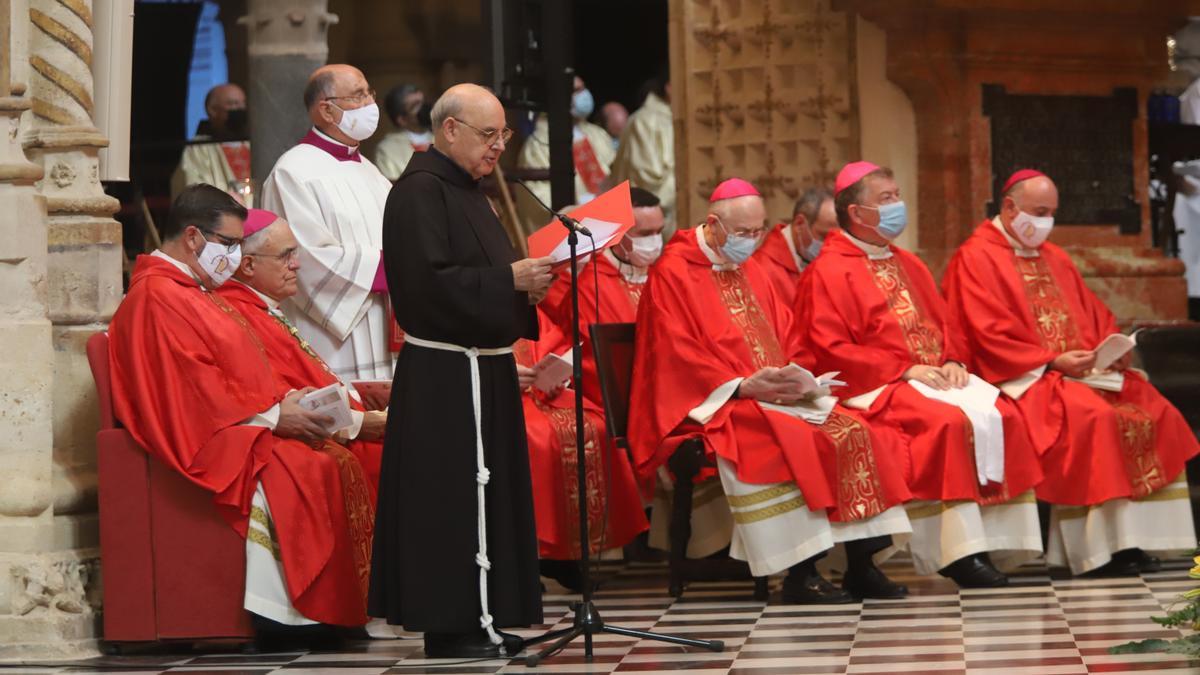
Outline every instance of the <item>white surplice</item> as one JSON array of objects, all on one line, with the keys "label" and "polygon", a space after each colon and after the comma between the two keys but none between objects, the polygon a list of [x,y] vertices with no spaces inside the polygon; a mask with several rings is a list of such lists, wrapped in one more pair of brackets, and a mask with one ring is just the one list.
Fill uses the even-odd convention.
[{"label": "white surplice", "polygon": [[[392,379],[394,360],[388,349],[389,319],[385,295],[370,292],[381,257],[383,211],[391,184],[368,159],[354,152],[359,161],[345,161],[314,145],[300,143],[281,156],[263,186],[263,207],[287,219],[300,245],[299,293],[283,305],[284,311],[300,333],[342,381]],[[327,143],[342,145],[318,132]]]}]

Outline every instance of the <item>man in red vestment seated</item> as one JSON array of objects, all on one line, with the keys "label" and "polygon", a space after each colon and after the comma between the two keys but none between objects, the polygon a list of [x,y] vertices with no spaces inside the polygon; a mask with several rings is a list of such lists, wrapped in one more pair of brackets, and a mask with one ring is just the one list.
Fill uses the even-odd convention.
[{"label": "man in red vestment seated", "polygon": [[[790,311],[779,299],[762,268],[751,256],[768,229],[762,197],[748,182],[733,178],[716,187],[703,225],[676,233],[655,265],[640,302],[633,379],[629,436],[637,470],[642,476],[659,470],[684,440],[701,439],[720,479],[734,520],[730,555],[747,561],[758,577],[791,568],[782,590],[787,603],[851,602],[854,597],[903,597],[908,589],[889,580],[875,565],[874,556],[892,544],[890,535],[906,535],[912,530],[900,504],[910,498],[900,470],[890,459],[900,454],[898,434],[870,429],[856,414],[840,407],[827,391],[810,391],[789,361],[812,367],[795,338]],[[815,561],[836,543],[845,543],[847,565],[843,592],[835,588],[816,571]]]},{"label": "man in red vestment seated", "polygon": [[[582,589],[579,566],[580,545],[577,470],[578,463],[574,391],[562,383],[540,383],[548,388],[547,392],[536,386],[539,363],[550,354],[561,355],[569,351],[570,339],[539,309],[539,338],[536,342],[522,339],[513,348],[522,395],[530,460],[541,571],[543,575],[555,579],[573,592]],[[642,502],[627,453],[611,445],[605,433],[603,409],[585,398],[584,423],[589,553],[594,559],[603,551],[624,546],[647,528]]]},{"label": "man in red vestment seated", "polygon": [[953,317],[965,331],[975,369],[1012,399],[1024,414],[1045,474],[1036,496],[1053,504],[1047,558],[1051,565],[1068,565],[1073,573],[1132,575],[1161,567],[1145,550],[1193,549],[1195,541],[1184,466],[1200,449],[1183,416],[1139,372],[1129,369],[1132,351],[1097,373],[1097,346],[1119,330],[1114,315],[1088,287],[1066,251],[1047,241],[1060,200],[1052,179],[1035,170],[1020,170],[1004,184],[1000,215],[982,223],[953,256],[943,282]]},{"label": "man in red vestment seated", "polygon": [[843,168],[836,179],[836,209],[841,230],[827,237],[821,255],[805,272],[796,301],[797,328],[822,367],[837,371],[847,384],[842,403],[859,410],[870,423],[899,428],[908,439],[908,454],[899,461],[916,502],[907,508],[914,529],[911,545],[916,571],[926,574],[938,571],[964,587],[1006,586],[1008,580],[993,564],[989,551],[1012,565],[1041,554],[1042,546],[1033,489],[1042,474],[1020,414],[991,386],[964,368],[969,359],[959,330],[955,327],[929,270],[915,255],[891,243],[908,223],[905,207],[891,171],[867,162],[855,162]]},{"label": "man in red vestment seated", "polygon": [[298,401],[310,388],[290,392],[272,371],[265,348],[242,315],[213,291],[227,281],[238,267],[246,210],[223,191],[203,183],[185,189],[173,204],[160,249],[137,259],[127,295],[109,326],[114,408],[118,419],[150,454],[214,495],[215,505],[247,542],[245,609],[276,622],[292,625],[327,624],[358,627],[366,623],[365,604],[374,513],[361,467],[350,452],[331,441],[324,427],[333,420],[303,409]]},{"label": "man in red vestment seated", "polygon": [[[617,244],[592,257],[578,274],[580,329],[583,356],[582,365],[584,395],[596,405],[602,404],[598,375],[589,328],[594,323],[631,323],[636,321],[638,303],[651,266],[661,254],[663,246],[664,215],[658,198],[647,190],[631,186],[630,192],[635,224]],[[569,334],[572,318],[569,291],[569,268],[560,272],[557,282],[558,292],[551,292],[541,306],[564,334]]]},{"label": "man in red vestment seated", "polygon": [[[242,258],[233,278],[218,288],[215,292],[230,303],[246,320],[264,347],[274,373],[289,389],[324,388],[339,381],[324,360],[317,354],[280,309],[280,304],[297,293],[297,271],[300,267],[299,244],[287,222],[272,212],[260,209],[250,209],[243,231]],[[366,473],[373,502],[378,485],[383,435],[387,418],[386,411],[368,411],[355,392],[349,394],[353,424],[334,439],[355,454]]]},{"label": "man in red vestment seated", "polygon": [[817,257],[828,234],[837,228],[837,220],[832,192],[823,187],[815,187],[807,190],[794,205],[793,218],[790,223],[780,223],[769,233],[755,255],[769,276],[781,299],[788,307],[793,307],[802,271]]}]

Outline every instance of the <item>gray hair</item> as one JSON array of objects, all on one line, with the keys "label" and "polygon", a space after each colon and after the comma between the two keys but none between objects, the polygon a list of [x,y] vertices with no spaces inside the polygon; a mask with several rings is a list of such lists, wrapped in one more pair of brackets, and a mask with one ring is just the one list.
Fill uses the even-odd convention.
[{"label": "gray hair", "polygon": [[799,215],[804,215],[806,221],[810,224],[816,220],[820,211],[822,204],[827,200],[833,200],[833,193],[825,187],[812,187],[805,191],[796,203],[795,203],[792,216],[793,220]]},{"label": "gray hair", "polygon": [[243,255],[256,255],[267,243],[270,238],[270,233],[282,219],[278,219],[269,225],[243,238],[241,248]]},{"label": "gray hair", "polygon": [[306,109],[311,110],[315,104],[329,97],[334,96],[336,75],[332,68],[317,73],[306,85],[303,94],[303,101]]}]

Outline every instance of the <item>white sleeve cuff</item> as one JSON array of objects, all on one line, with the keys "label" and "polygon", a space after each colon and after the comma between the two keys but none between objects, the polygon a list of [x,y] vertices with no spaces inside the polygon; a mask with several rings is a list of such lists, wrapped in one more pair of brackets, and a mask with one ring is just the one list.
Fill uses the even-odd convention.
[{"label": "white sleeve cuff", "polygon": [[688,417],[701,425],[708,423],[720,408],[724,406],[734,395],[744,378],[738,377],[721,385],[710,394],[703,403],[689,411]]},{"label": "white sleeve cuff", "polygon": [[1043,376],[1047,368],[1046,364],[1043,365],[1022,375],[997,385],[1008,397],[1014,400],[1018,400],[1039,379]]},{"label": "white sleeve cuff", "polygon": [[863,410],[869,409],[884,390],[887,385],[883,385],[873,390],[857,396],[842,400],[841,403],[847,407],[854,409]]},{"label": "white sleeve cuff", "polygon": [[263,427],[274,430],[278,424],[280,415],[280,404],[277,403],[270,408],[253,416],[242,423],[245,425]]},{"label": "white sleeve cuff", "polygon": [[352,422],[350,426],[344,429],[342,433],[345,433],[347,439],[356,439],[361,431],[363,423],[365,419],[365,413],[361,411],[352,410],[350,411]]}]

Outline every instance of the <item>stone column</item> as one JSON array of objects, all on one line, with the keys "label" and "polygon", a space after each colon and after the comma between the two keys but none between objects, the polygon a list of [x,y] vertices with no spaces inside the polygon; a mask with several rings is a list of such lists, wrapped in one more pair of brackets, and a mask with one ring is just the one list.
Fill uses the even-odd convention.
[{"label": "stone column", "polygon": [[302,100],[303,90],[312,71],[325,64],[328,54],[327,35],[329,26],[337,23],[339,17],[327,11],[327,0],[249,0],[247,14],[238,21],[248,29],[249,80],[248,97],[252,150],[252,176],[261,183],[265,179],[279,157],[306,133],[310,125]]},{"label": "stone column", "polygon": [[26,0],[0,0],[0,213],[0,242],[0,355],[0,473],[0,659],[62,657],[76,657],[94,654],[97,619],[86,590],[94,570],[95,550],[77,547],[95,545],[94,538],[81,542],[74,525],[55,516],[54,456],[57,368],[55,329],[51,322],[55,273],[51,262],[54,237],[48,233],[47,200],[38,187],[45,173],[39,161],[27,161],[22,142],[28,143],[33,118],[25,112],[38,106],[25,81],[30,69],[45,67],[45,58],[29,53],[31,8]]}]

